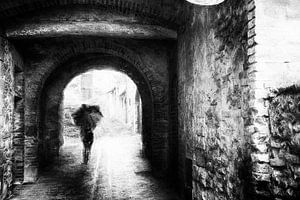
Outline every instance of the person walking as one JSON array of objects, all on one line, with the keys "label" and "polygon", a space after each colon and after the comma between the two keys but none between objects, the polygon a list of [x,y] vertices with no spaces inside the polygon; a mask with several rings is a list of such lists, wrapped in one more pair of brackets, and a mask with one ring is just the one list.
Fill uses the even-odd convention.
[{"label": "person walking", "polygon": [[96,128],[97,124],[101,119],[103,116],[100,110],[99,106],[82,104],[80,108],[73,113],[72,116],[74,120],[75,125],[79,126],[80,128],[80,134],[81,140],[83,143],[83,163],[87,165],[90,156],[92,144],[93,144],[94,138],[93,130]]}]

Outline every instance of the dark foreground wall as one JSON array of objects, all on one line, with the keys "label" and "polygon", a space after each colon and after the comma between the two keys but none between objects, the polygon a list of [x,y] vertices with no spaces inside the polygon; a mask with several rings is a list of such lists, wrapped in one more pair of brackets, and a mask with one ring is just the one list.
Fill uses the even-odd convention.
[{"label": "dark foreground wall", "polygon": [[186,199],[244,199],[248,192],[249,175],[250,167],[249,163],[250,159],[248,133],[245,128],[250,124],[248,100],[250,100],[249,91],[247,64],[247,46],[248,13],[247,9],[248,1],[238,0],[229,0],[217,6],[207,7],[193,6],[189,4],[185,5],[186,18],[179,36],[178,58],[179,66],[178,74],[179,78],[179,139],[180,143],[179,150],[180,167],[179,172],[181,179],[182,187],[185,191]]}]

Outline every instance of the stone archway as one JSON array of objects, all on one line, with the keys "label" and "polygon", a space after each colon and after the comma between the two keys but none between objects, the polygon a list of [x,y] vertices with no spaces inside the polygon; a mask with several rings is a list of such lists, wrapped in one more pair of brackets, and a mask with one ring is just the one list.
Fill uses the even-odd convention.
[{"label": "stone archway", "polygon": [[114,56],[97,54],[86,54],[80,56],[82,59],[73,58],[62,67],[57,69],[50,75],[45,84],[42,95],[41,104],[41,123],[42,130],[39,136],[41,143],[40,150],[43,161],[49,162],[58,155],[59,145],[59,136],[61,133],[61,115],[60,110],[63,97],[63,92],[66,86],[74,77],[91,69],[104,69],[108,66],[123,72],[129,76],[136,84],[140,93],[143,107],[143,129],[142,138],[146,155],[152,160],[152,151],[151,138],[154,109],[152,92],[148,82],[143,75],[138,72],[135,67],[123,60]]},{"label": "stone archway", "polygon": [[[122,62],[133,67],[130,67],[144,78],[147,82],[149,89],[152,93],[153,121],[151,127],[145,129],[145,131],[151,130],[151,141],[148,149],[151,153],[149,156],[153,165],[155,173],[164,174],[171,167],[168,161],[169,151],[168,141],[169,139],[169,110],[168,103],[169,99],[168,78],[167,66],[164,57],[158,57],[157,53],[148,47],[140,48],[138,53],[134,48],[124,47],[121,43],[107,39],[87,40],[76,39],[76,43],[72,41],[59,44],[54,43],[55,48],[47,46],[50,51],[43,56],[37,57],[28,64],[32,67],[28,69],[26,79],[28,83],[25,84],[27,88],[25,108],[25,116],[27,116],[25,122],[25,153],[24,182],[33,182],[37,179],[39,165],[38,158],[38,147],[40,143],[39,135],[42,135],[41,110],[42,94],[48,82],[51,78],[51,74],[57,69],[64,66],[68,63],[78,59],[83,59],[87,55],[96,54],[104,56],[109,55],[122,60]],[[156,60],[155,63],[150,60]],[[157,51],[162,53],[162,50]],[[128,70],[127,75],[130,75]]]},{"label": "stone archway", "polygon": [[[168,152],[167,148],[168,126],[168,108],[167,104],[168,98],[168,89],[163,80],[150,66],[144,65],[139,56],[132,51],[119,45],[103,40],[105,41],[89,43],[85,41],[84,43],[77,43],[53,55],[54,59],[52,65],[44,68],[39,68],[40,72],[34,76],[35,83],[31,82],[32,88],[35,88],[29,96],[32,98],[26,106],[27,115],[30,116],[27,121],[26,135],[30,136],[25,141],[25,151],[33,153],[30,154],[38,154],[37,149],[38,143],[42,151],[46,149],[47,155],[41,153],[40,158],[50,159],[53,155],[57,154],[58,149],[57,145],[59,129],[59,124],[56,118],[59,114],[59,107],[62,97],[61,93],[68,82],[75,76],[89,69],[95,68],[95,66],[104,65],[112,66],[118,70],[126,73],[136,84],[141,95],[143,106],[143,141],[145,150],[153,165],[153,167],[158,174],[162,174],[168,169],[167,157]],[[28,160],[25,153],[25,161],[27,164],[25,167],[25,182],[32,182],[37,177],[38,161],[31,156]],[[45,112],[56,117],[44,118]],[[43,124],[47,124],[55,128],[48,128]],[[46,111],[41,109],[46,105]],[[34,125],[36,120],[39,125]],[[55,80],[63,80],[57,82]]]}]

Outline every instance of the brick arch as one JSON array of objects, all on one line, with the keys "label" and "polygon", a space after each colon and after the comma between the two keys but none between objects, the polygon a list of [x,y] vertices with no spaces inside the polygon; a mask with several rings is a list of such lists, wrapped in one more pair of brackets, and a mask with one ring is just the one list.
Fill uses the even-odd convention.
[{"label": "brick arch", "polygon": [[[157,87],[163,84],[159,81],[160,77],[156,74],[152,74],[155,73],[149,69],[152,67],[146,65],[142,60],[138,54],[138,53],[128,48],[124,47],[124,46],[113,41],[103,39],[103,40],[92,41],[88,40],[82,40],[75,43],[67,47],[63,50],[55,53],[52,57],[53,57],[53,63],[44,73],[42,77],[40,78],[42,83],[39,88],[40,93],[45,82],[52,72],[56,67],[62,65],[70,59],[77,56],[81,54],[94,53],[100,53],[109,54],[123,59],[137,68],[145,78],[145,79],[149,81],[151,89],[155,92],[163,92],[164,87]],[[162,100],[157,99],[158,102],[161,102]]]},{"label": "brick arch", "polygon": [[105,69],[108,67],[123,72],[131,78],[137,86],[141,96],[143,111],[143,142],[145,151],[151,160],[151,132],[152,132],[154,109],[152,92],[148,82],[142,74],[131,64],[118,57],[101,54],[83,54],[85,55],[80,55],[81,59],[72,58],[61,66],[54,70],[48,78],[45,84],[42,95],[41,112],[42,133],[39,137],[40,141],[42,141],[41,151],[42,153],[41,157],[46,159],[48,161],[55,157],[58,153],[60,141],[61,127],[61,117],[60,110],[63,99],[63,92],[67,84],[75,77],[91,69]]},{"label": "brick arch", "polygon": [[82,1],[74,0],[57,0],[53,1],[43,0],[12,0],[8,2],[1,3],[0,12],[0,19],[3,19],[34,11],[48,8],[53,7],[57,7],[61,6],[65,7],[70,6],[75,6],[77,5],[82,6],[87,5],[99,8],[100,9],[112,11],[125,14],[132,14],[145,17],[156,19],[160,19],[170,23],[176,21],[176,15],[174,11],[175,5],[167,0],[164,2],[159,1],[135,0],[80,0]]},{"label": "brick arch", "polygon": [[[73,59],[79,59],[85,55],[89,54],[110,55],[120,59],[132,66],[148,83],[148,87],[152,94],[153,116],[151,134],[146,134],[151,136],[150,144],[151,150],[151,155],[150,155],[154,170],[159,175],[164,174],[168,169],[170,164],[167,160],[169,151],[168,146],[169,124],[169,110],[168,103],[169,99],[168,92],[168,81],[164,75],[158,71],[158,66],[151,66],[145,61],[141,59],[146,55],[141,55],[133,48],[129,48],[125,47],[120,43],[113,40],[106,39],[90,40],[81,40],[79,39],[75,42],[60,44],[65,47],[50,52],[57,52],[52,54],[46,53],[47,57],[44,57],[36,62],[30,63],[35,70],[34,72],[30,72],[30,76],[34,81],[30,83],[31,90],[27,102],[25,110],[26,111],[25,140],[25,155],[24,182],[34,182],[37,178],[39,165],[37,161],[38,157],[33,155],[38,155],[38,148],[40,141],[37,136],[41,134],[42,127],[41,126],[40,111],[43,91],[47,84],[47,80],[51,79],[51,74],[60,67],[62,67]],[[39,65],[44,65],[43,67]]]}]

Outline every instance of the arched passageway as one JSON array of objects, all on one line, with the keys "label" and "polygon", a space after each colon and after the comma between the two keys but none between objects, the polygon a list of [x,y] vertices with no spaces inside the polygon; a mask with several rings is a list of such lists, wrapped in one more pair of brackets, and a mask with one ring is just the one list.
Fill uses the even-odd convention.
[{"label": "arched passageway", "polygon": [[45,84],[42,96],[41,111],[41,122],[42,132],[39,136],[41,142],[40,148],[42,163],[47,163],[57,156],[59,151],[59,147],[61,143],[60,139],[61,129],[61,106],[63,98],[63,92],[66,86],[69,82],[72,79],[77,75],[85,72],[90,69],[104,69],[108,66],[128,74],[136,84],[140,92],[142,101],[144,117],[143,118],[143,142],[145,153],[150,159],[152,159],[151,140],[153,117],[154,112],[152,91],[149,87],[149,83],[141,73],[133,66],[127,62],[119,58],[110,55],[92,54],[86,54],[79,59],[73,58],[62,68],[56,69],[49,77]]},{"label": "arched passageway", "polygon": [[[172,167],[169,162],[168,158],[170,153],[168,145],[169,129],[169,110],[168,103],[169,99],[168,88],[168,78],[166,58],[158,55],[163,55],[164,51],[159,49],[156,44],[140,41],[147,47],[139,49],[139,53],[133,48],[124,47],[122,40],[116,41],[105,39],[88,40],[79,38],[75,41],[71,39],[61,43],[53,38],[50,47],[48,41],[37,40],[37,45],[29,47],[30,54],[35,53],[44,54],[38,57],[31,57],[32,61],[30,62],[31,68],[28,68],[26,85],[31,88],[26,94],[27,98],[27,102],[25,106],[25,134],[26,134],[24,159],[26,163],[24,170],[24,178],[25,182],[34,182],[38,176],[39,161],[50,163],[57,154],[59,145],[59,134],[60,130],[59,113],[63,90],[66,85],[73,77],[90,69],[94,69],[100,66],[110,66],[128,75],[136,84],[139,90],[143,104],[143,139],[144,149],[152,165],[153,172],[160,176],[166,176],[169,167]],[[48,46],[48,53],[39,51],[41,46]],[[138,43],[131,41],[133,46],[139,46]],[[155,48],[154,51],[149,47]]]},{"label": "arched passageway", "polygon": [[[62,197],[71,199],[159,199],[176,198],[173,191],[166,184],[151,176],[151,169],[148,161],[143,156],[141,145],[141,133],[135,133],[131,124],[139,117],[131,115],[131,122],[126,116],[131,113],[120,105],[129,100],[140,102],[140,97],[136,93],[136,86],[125,74],[110,70],[94,70],[79,74],[65,88],[61,107],[62,113],[67,114],[73,108],[77,109],[82,102],[88,105],[100,105],[100,109],[104,116],[94,131],[94,140],[90,158],[88,164],[82,164],[82,156],[81,154],[82,146],[79,135],[79,130],[74,130],[74,126],[68,125],[65,115],[61,116],[60,122],[64,127],[63,133],[64,143],[60,148],[59,153],[59,158],[56,158],[55,167],[48,167],[40,171],[40,178],[34,189],[29,187],[26,189],[27,193],[20,191],[18,193],[18,198],[47,199]],[[38,189],[42,196],[36,197],[35,193]],[[124,97],[125,92],[126,98],[125,102],[119,97]],[[97,86],[97,84],[106,84],[104,87]],[[117,78],[122,85],[113,80]],[[116,110],[109,105],[112,103]],[[97,67],[100,68],[107,68],[108,66]],[[94,78],[94,83],[90,80]],[[119,98],[114,101],[114,97]],[[42,186],[47,183],[47,187]],[[75,81],[79,79],[80,83]],[[133,106],[128,105],[130,109]]]},{"label": "arched passageway", "polygon": [[[3,108],[0,112],[0,170],[1,200],[12,192],[12,183],[35,182],[39,176],[39,159],[49,163],[57,157],[59,151],[60,137],[59,111],[62,97],[61,92],[70,76],[77,76],[71,66],[81,61],[84,69],[94,64],[87,57],[91,58],[96,54],[101,57],[111,57],[111,63],[120,60],[117,69],[126,72],[144,91],[144,102],[149,101],[149,113],[144,107],[143,126],[144,146],[155,172],[162,174],[167,171],[177,175],[180,192],[187,199],[299,199],[300,174],[299,157],[300,136],[299,103],[299,31],[294,27],[300,27],[299,1],[218,0],[57,0],[53,1],[41,0],[11,0],[0,2],[0,104]],[[75,181],[71,177],[67,177],[69,181]]]},{"label": "arched passageway", "polygon": [[[132,82],[128,84],[123,82],[123,91],[114,81],[112,76],[105,82],[103,75],[99,76],[95,71],[106,72],[104,75],[109,76],[108,72],[115,75],[117,70],[129,73],[127,70],[119,67],[122,63],[114,57],[103,55],[96,55],[85,55],[85,59],[78,62],[71,62],[70,69],[66,68],[55,75],[46,88],[42,104],[45,108],[40,112],[45,116],[41,122],[43,122],[43,131],[49,134],[41,136],[41,158],[44,158],[43,163],[52,161],[53,158],[55,166],[45,166],[40,171],[40,177],[35,186],[30,185],[15,189],[15,196],[19,199],[26,199],[30,198],[39,200],[56,198],[79,199],[172,199],[178,199],[178,198],[172,187],[159,179],[155,178],[151,175],[151,165],[144,156],[141,146],[141,138],[144,142],[150,137],[144,136],[141,137],[141,133],[134,132],[135,126],[130,128],[121,122],[127,123],[130,119],[122,116],[123,109],[107,110],[104,106],[110,107],[109,104],[114,103],[117,108],[117,101],[103,103],[100,98],[105,94],[104,100],[108,101],[111,100],[111,89],[120,91],[117,94],[123,97],[124,93],[131,93],[127,95],[128,99],[133,101],[138,112],[139,107],[142,105],[143,111],[151,112],[147,108],[148,102],[141,99],[147,90],[140,85],[136,85],[123,73],[118,73],[117,78],[121,79],[120,74]],[[67,128],[63,114],[70,110],[68,106],[79,108],[81,102],[94,105],[102,105],[100,108],[104,116],[94,131],[94,141],[90,158],[88,164],[82,164],[82,158],[81,154],[82,146],[79,135],[79,129],[76,136],[76,131],[68,129],[61,131],[63,125]],[[88,80],[93,78],[97,80],[97,84],[105,84],[109,81],[108,87],[104,87],[108,92],[103,93],[103,88],[101,91],[96,89],[92,81]],[[81,92],[74,90],[74,79],[79,77],[81,78]],[[134,114],[131,125],[143,117]],[[59,96],[59,101],[53,101],[53,97]],[[88,91],[87,87],[94,89],[94,92]],[[55,132],[54,130],[58,131],[56,135],[48,135]],[[117,128],[106,126],[119,125]],[[119,115],[114,116],[114,112],[119,112]],[[144,89],[139,93],[138,88]],[[73,89],[73,93],[67,92]],[[129,111],[125,109],[125,115]],[[112,122],[118,118],[118,122]],[[71,102],[75,99],[78,102]],[[50,117],[55,113],[54,118]],[[86,85],[85,80],[90,85]],[[148,132],[142,132],[143,135]],[[142,126],[145,127],[144,121]],[[63,135],[64,141],[61,140]],[[47,187],[43,187],[46,183]],[[64,70],[67,70],[64,75]]]}]

